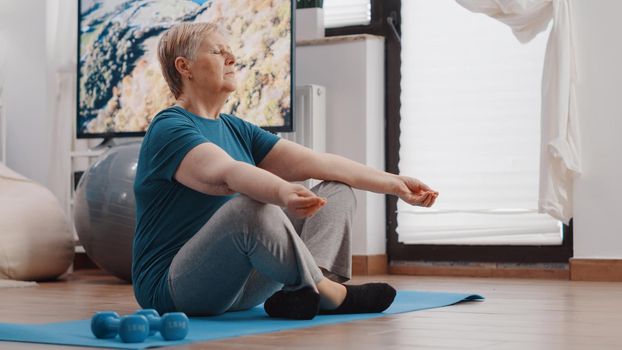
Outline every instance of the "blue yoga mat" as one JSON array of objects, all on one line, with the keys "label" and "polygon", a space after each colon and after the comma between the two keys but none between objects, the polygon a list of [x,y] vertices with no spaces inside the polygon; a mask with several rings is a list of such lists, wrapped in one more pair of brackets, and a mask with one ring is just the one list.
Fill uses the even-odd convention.
[{"label": "blue yoga mat", "polygon": [[188,336],[182,341],[165,341],[157,334],[148,338],[144,343],[122,343],[118,337],[109,340],[97,339],[90,333],[90,320],[83,320],[42,324],[22,324],[0,323],[0,341],[11,341],[65,345],[127,349],[143,349],[153,347],[171,346],[248,335],[295,329],[367,319],[380,317],[388,315],[452,305],[463,301],[480,300],[485,299],[481,295],[451,293],[406,291],[399,291],[393,304],[384,313],[366,314],[332,315],[320,315],[311,320],[305,321],[276,319],[268,317],[261,306],[246,311],[232,312],[217,316],[209,317],[194,317],[190,319],[190,330]]}]

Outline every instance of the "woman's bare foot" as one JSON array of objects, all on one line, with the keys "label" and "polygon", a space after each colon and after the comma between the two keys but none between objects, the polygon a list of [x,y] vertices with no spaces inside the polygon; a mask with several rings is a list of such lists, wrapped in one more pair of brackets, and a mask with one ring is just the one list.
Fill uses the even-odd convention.
[{"label": "woman's bare foot", "polygon": [[320,309],[330,310],[336,308],[342,304],[345,299],[347,292],[345,286],[339,283],[333,281],[327,278],[323,278],[316,286],[320,294]]}]

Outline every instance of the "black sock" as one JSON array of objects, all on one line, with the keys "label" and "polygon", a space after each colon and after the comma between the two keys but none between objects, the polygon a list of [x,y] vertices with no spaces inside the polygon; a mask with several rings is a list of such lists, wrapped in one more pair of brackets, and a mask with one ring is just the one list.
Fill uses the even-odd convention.
[{"label": "black sock", "polygon": [[347,292],[345,299],[340,306],[332,310],[320,310],[319,314],[340,314],[363,313],[378,313],[387,309],[392,303],[396,294],[396,290],[388,284],[384,283],[368,283],[361,285],[345,285]]},{"label": "black sock", "polygon": [[314,318],[318,313],[319,309],[320,295],[314,291],[312,287],[305,287],[298,290],[292,291],[278,291],[265,301],[264,308],[270,317],[274,317],[304,320],[308,320]]}]

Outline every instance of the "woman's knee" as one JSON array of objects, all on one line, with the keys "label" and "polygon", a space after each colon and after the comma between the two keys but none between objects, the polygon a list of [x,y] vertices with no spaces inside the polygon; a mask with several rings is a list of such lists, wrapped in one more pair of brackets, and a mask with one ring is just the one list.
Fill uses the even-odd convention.
[{"label": "woman's knee", "polygon": [[238,209],[240,214],[239,218],[247,228],[245,231],[253,232],[254,235],[260,234],[275,235],[281,235],[284,230],[284,226],[289,226],[291,223],[281,208],[275,205],[263,203],[255,200],[245,195],[241,195],[237,198],[239,206]]},{"label": "woman's knee", "polygon": [[330,192],[335,193],[332,195],[338,197],[340,202],[344,205],[351,205],[353,209],[356,209],[357,201],[355,193],[351,186],[341,182],[333,181],[325,181],[327,188],[330,188]]},{"label": "woman's knee", "polygon": [[339,192],[344,194],[344,196],[348,196],[352,199],[355,200],[355,194],[351,186],[341,182],[332,182]]}]

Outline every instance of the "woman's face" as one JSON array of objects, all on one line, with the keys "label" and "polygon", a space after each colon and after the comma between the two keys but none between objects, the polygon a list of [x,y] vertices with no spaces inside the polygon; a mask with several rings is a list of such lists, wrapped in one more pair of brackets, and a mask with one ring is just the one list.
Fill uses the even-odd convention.
[{"label": "woman's face", "polygon": [[230,48],[221,34],[213,32],[205,37],[197,51],[195,59],[190,62],[190,67],[192,74],[193,84],[195,88],[214,93],[229,93],[235,91],[236,87],[235,64],[235,58]]}]

